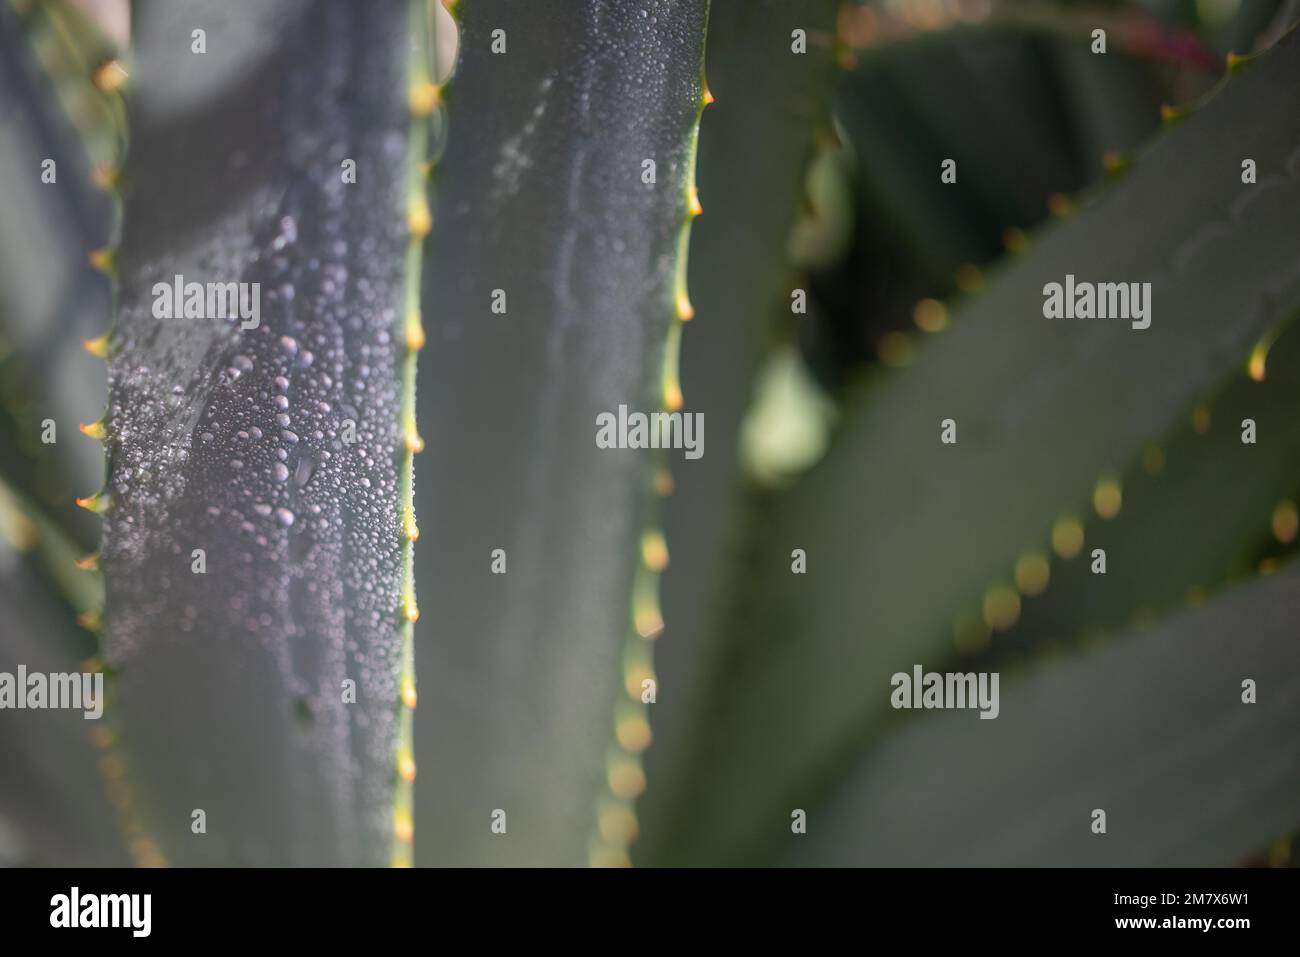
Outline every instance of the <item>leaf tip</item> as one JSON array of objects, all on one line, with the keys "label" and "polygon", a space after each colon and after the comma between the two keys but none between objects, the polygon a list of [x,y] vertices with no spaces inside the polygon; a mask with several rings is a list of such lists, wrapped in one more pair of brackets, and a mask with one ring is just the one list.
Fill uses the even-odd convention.
[{"label": "leaf tip", "polygon": [[87,510],[97,514],[102,514],[108,510],[110,502],[109,497],[101,493],[97,493],[87,497],[79,497],[75,499],[75,503],[79,506]]},{"label": "leaf tip", "polygon": [[913,311],[913,320],[917,327],[923,331],[932,334],[941,332],[947,327],[949,319],[947,310],[943,303],[936,299],[926,297],[915,304]]},{"label": "leaf tip", "polygon": [[409,105],[412,116],[420,118],[429,116],[442,101],[442,88],[428,80],[411,88],[409,99]]},{"label": "leaf tip", "polygon": [[97,358],[104,359],[108,359],[109,349],[109,339],[107,334],[93,339],[83,340],[82,345],[87,352]]},{"label": "leaf tip", "polygon": [[1257,382],[1265,381],[1267,357],[1271,342],[1265,339],[1257,343],[1252,350],[1247,363],[1247,371],[1250,378]]},{"label": "leaf tip", "polygon": [[1225,60],[1226,71],[1230,74],[1232,74],[1239,70],[1246,64],[1252,60],[1254,56],[1249,54],[1243,55],[1230,50],[1226,55]]},{"label": "leaf tip", "polygon": [[1105,171],[1111,174],[1117,173],[1126,168],[1128,164],[1128,160],[1116,151],[1111,150],[1104,153],[1102,157],[1102,164]]},{"label": "leaf tip", "polygon": [[691,303],[685,290],[681,290],[677,293],[676,300],[676,309],[677,317],[683,321],[689,321],[694,318],[695,311]]},{"label": "leaf tip", "polygon": [[411,236],[416,239],[423,239],[430,231],[432,227],[432,219],[430,211],[426,202],[421,198],[412,203],[408,211],[408,226]]},{"label": "leaf tip", "polygon": [[123,89],[128,79],[128,75],[121,62],[115,59],[110,59],[99,65],[92,73],[92,82],[99,91],[105,93],[113,93]]},{"label": "leaf tip", "polygon": [[683,407],[684,403],[684,397],[679,383],[675,378],[671,378],[665,381],[664,386],[663,402],[666,408],[670,412],[680,411]]},{"label": "leaf tip", "polygon": [[92,171],[92,180],[96,186],[105,191],[112,191],[118,187],[120,175],[120,168],[105,166],[96,166]]},{"label": "leaf tip", "polygon": [[1101,479],[1094,488],[1093,499],[1094,510],[1098,516],[1105,520],[1110,520],[1118,515],[1122,506],[1122,489],[1118,478],[1114,476],[1106,476]]},{"label": "leaf tip", "polygon": [[87,258],[90,265],[97,270],[104,273],[112,273],[115,263],[115,251],[110,247],[104,247],[89,252]]},{"label": "leaf tip", "polygon": [[662,533],[657,530],[652,529],[644,532],[642,537],[641,546],[643,561],[647,569],[653,572],[661,572],[668,567],[669,559],[669,554],[666,542]]},{"label": "leaf tip", "polygon": [[426,337],[419,312],[414,310],[408,314],[405,326],[406,345],[409,351],[414,352],[420,351],[426,343]]},{"label": "leaf tip", "polygon": [[646,750],[652,742],[652,730],[649,723],[641,713],[624,716],[616,723],[615,736],[619,744],[629,752],[636,753]]},{"label": "leaf tip", "polygon": [[394,836],[399,843],[407,845],[413,843],[414,833],[414,826],[410,813],[404,810],[398,810],[394,816]]},{"label": "leaf tip", "polygon": [[610,763],[607,778],[610,790],[615,796],[624,800],[632,800],[640,796],[645,787],[645,775],[638,761],[624,757]]},{"label": "leaf tip", "polygon": [[703,210],[696,187],[692,186],[689,193],[688,206],[691,217],[697,217],[703,214]]},{"label": "leaf tip", "polygon": [[657,637],[664,630],[665,624],[657,602],[649,599],[638,600],[634,613],[634,626],[638,634],[643,638],[649,639]]},{"label": "leaf tip", "polygon": [[409,750],[404,750],[399,754],[397,767],[399,775],[404,782],[410,783],[414,782],[416,775],[416,765],[413,757]]},{"label": "leaf tip", "polygon": [[1048,197],[1048,208],[1051,215],[1058,218],[1063,218],[1069,215],[1073,210],[1073,201],[1067,196],[1060,193],[1055,193]]}]

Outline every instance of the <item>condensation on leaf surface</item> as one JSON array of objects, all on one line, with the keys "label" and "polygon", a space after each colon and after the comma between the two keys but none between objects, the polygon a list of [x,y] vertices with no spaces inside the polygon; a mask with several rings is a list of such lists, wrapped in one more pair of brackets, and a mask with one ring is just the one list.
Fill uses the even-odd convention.
[{"label": "condensation on leaf surface", "polygon": [[[313,4],[269,38],[274,54],[232,91],[178,113],[154,107],[147,92],[132,103],[133,143],[126,174],[119,317],[113,334],[109,418],[109,496],[104,551],[108,659],[121,670],[117,684],[131,767],[156,793],[160,843],[181,861],[248,863],[382,863],[388,846],[399,660],[400,542],[397,474],[399,349],[392,336],[401,307],[405,221],[405,3]],[[260,323],[234,318],[159,318],[154,283],[172,285],[179,274],[188,283],[259,283]],[[136,50],[139,89],[152,90],[190,61],[187,29],[200,4],[152,5],[151,25]],[[241,37],[211,27],[207,58],[238,57]],[[188,807],[208,809],[209,835],[190,841]],[[348,157],[366,172],[344,185],[339,169]],[[356,680],[356,704],[342,703],[343,680]],[[205,550],[205,573],[192,571],[193,549]]]}]

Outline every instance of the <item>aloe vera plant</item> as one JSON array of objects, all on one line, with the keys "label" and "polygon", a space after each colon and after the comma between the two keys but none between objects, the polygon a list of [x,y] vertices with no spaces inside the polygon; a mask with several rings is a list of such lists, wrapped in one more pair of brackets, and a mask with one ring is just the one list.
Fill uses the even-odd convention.
[{"label": "aloe vera plant", "polygon": [[[1294,728],[1299,676],[1286,624],[1294,606],[1300,438],[1289,416],[1300,366],[1300,241],[1292,227],[1300,201],[1300,37],[1252,10],[1193,34],[1144,11],[1140,35],[1106,15],[1116,45],[1099,56],[1080,17],[995,3],[986,23],[909,23],[891,39],[892,9],[833,0],[638,0],[553,4],[512,0],[132,4],[129,37],[70,2],[22,0],[0,8],[0,175],[17,212],[0,226],[0,614],[0,672],[77,673],[103,681],[102,719],[60,709],[1,710],[0,861],[249,865],[1228,864],[1283,850],[1300,817]],[[986,715],[901,709],[890,685],[916,668],[1000,677]],[[1047,318],[1047,289],[1069,283],[1150,283],[1148,322]],[[708,422],[693,450],[603,441],[600,425],[634,413]],[[1216,69],[1204,53],[1229,35],[1259,48]],[[1157,114],[1160,98],[1192,90],[1192,103]],[[1165,38],[1155,65],[1135,36]]]}]

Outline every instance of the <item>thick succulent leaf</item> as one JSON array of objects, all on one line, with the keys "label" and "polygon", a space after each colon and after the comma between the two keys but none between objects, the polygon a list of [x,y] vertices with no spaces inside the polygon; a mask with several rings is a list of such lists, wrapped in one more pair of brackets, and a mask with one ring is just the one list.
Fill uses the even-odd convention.
[{"label": "thick succulent leaf", "polygon": [[101,332],[111,309],[108,279],[91,267],[86,254],[108,241],[111,224],[111,199],[92,184],[90,166],[77,135],[60,110],[49,81],[28,48],[22,25],[9,3],[0,4],[0,192],[5,198],[5,214],[0,219],[0,476],[43,510],[69,535],[89,549],[98,534],[93,519],[74,508],[73,496],[103,474],[100,451],[77,433],[78,423],[94,421],[103,409],[105,368],[81,349],[80,342]]},{"label": "thick succulent leaf", "polygon": [[[633,584],[640,588],[644,615],[654,581],[640,557],[657,463],[650,450],[596,448],[597,416],[602,412],[659,410],[665,400],[665,370],[676,371],[670,348],[693,178],[695,130],[703,103],[702,68],[708,0],[553,4],[513,1],[465,4],[460,39],[461,56],[449,108],[447,150],[438,167],[439,204],[426,267],[425,309],[431,337],[422,359],[420,423],[434,456],[422,462],[416,503],[425,519],[417,575],[424,615],[418,624],[417,659],[421,697],[415,737],[424,774],[418,792],[417,861],[423,863],[578,864],[611,857],[589,842],[597,801],[625,821],[627,808],[606,791],[608,775],[628,798],[639,784],[638,758],[614,745],[615,715],[644,723],[623,684],[623,650],[649,646],[633,630]],[[655,184],[642,181],[645,159],[656,162]],[[506,833],[491,830],[498,809],[505,812]]]},{"label": "thick succulent leaf", "polygon": [[[151,4],[135,13],[131,151],[125,169],[118,320],[112,334],[107,425],[108,487],[95,506],[105,506],[106,655],[116,673],[112,708],[143,818],[166,859],[180,863],[387,864],[392,846],[403,597],[403,521],[399,469],[407,203],[408,9],[395,0],[363,5],[280,1],[244,11],[194,0]],[[178,277],[198,283],[259,283],[260,319],[158,318],[158,284]],[[194,29],[206,29],[206,54],[191,53]],[[206,834],[191,832],[194,809],[206,811]],[[203,549],[206,573],[195,574],[196,549]],[[346,160],[355,161],[355,183],[345,183]]]},{"label": "thick succulent leaf", "polygon": [[[1105,649],[1073,655],[1001,684],[999,717],[981,721],[973,710],[916,715],[859,762],[823,808],[810,811],[807,835],[779,837],[779,849],[788,862],[825,865],[1230,866],[1300,822],[1300,664],[1295,634],[1300,572],[1296,567],[1233,589],[1207,606],[1179,614],[1152,630],[1129,635]],[[1105,810],[1106,834],[1092,833],[1094,809]],[[1257,703],[1243,703],[1243,681],[1256,682]]]},{"label": "thick succulent leaf", "polygon": [[[743,584],[750,598],[729,629],[730,652],[715,679],[715,709],[700,729],[673,860],[730,860],[788,820],[789,808],[811,803],[841,760],[888,706],[889,676],[916,663],[932,666],[951,646],[955,624],[977,626],[987,588],[1008,581],[1022,551],[1047,547],[1053,522],[1064,511],[1086,507],[1098,478],[1135,460],[1145,442],[1164,433],[1262,337],[1300,306],[1300,239],[1290,224],[1300,195],[1300,139],[1294,125],[1272,121],[1300,105],[1300,35],[1291,32],[1275,49],[1244,66],[1195,112],[1172,124],[1121,179],[1061,225],[1044,233],[952,317],[951,328],[924,347],[912,368],[879,380],[864,398],[826,459],[774,511],[760,571]],[[1071,274],[1081,281],[1152,282],[1151,328],[1135,331],[1125,320],[1051,320],[1043,318],[1044,285]],[[1259,183],[1241,183],[1242,159],[1258,162]],[[941,444],[941,422],[956,421],[958,444]],[[807,551],[807,574],[792,574],[792,550]],[[1014,602],[1006,589],[992,604],[994,621]]]},{"label": "thick succulent leaf", "polygon": [[[1123,479],[1123,509],[1112,519],[1095,518],[1085,525],[1084,546],[1076,559],[1055,562],[1048,586],[1041,595],[1025,599],[1020,619],[1012,630],[995,640],[982,660],[1016,654],[1055,639],[1071,639],[1125,626],[1132,617],[1147,618],[1202,599],[1227,581],[1253,573],[1257,557],[1271,540],[1274,512],[1300,489],[1300,425],[1294,413],[1295,397],[1300,391],[1300,333],[1290,327],[1268,353],[1265,379],[1258,381],[1244,370],[1234,373],[1214,400],[1205,402],[1165,440],[1152,445]],[[1106,574],[1093,573],[1095,548],[1105,550]],[[1255,443],[1242,443],[1244,420],[1254,421]],[[1277,525],[1283,536],[1290,536],[1284,504]]]},{"label": "thick succulent leaf", "polygon": [[[682,387],[688,409],[704,414],[709,436],[706,455],[674,470],[674,490],[665,507],[665,534],[671,561],[661,583],[665,629],[656,646],[657,701],[650,711],[655,743],[646,755],[647,793],[640,803],[644,841],[652,840],[675,786],[673,758],[691,735],[701,658],[716,647],[703,639],[717,627],[725,613],[718,600],[726,572],[738,558],[739,529],[747,518],[739,497],[743,485],[738,450],[741,426],[758,364],[779,314],[789,315],[792,280],[786,244],[799,211],[805,173],[817,133],[828,125],[832,81],[835,2],[827,0],[793,6],[781,0],[712,0],[705,72],[717,101],[705,111],[700,133],[699,190],[706,212],[692,228],[689,286],[698,317],[684,329],[681,358]],[[803,28],[809,37],[807,54],[791,52],[791,31]]]},{"label": "thick succulent leaf", "polygon": [[[76,709],[6,709],[0,713],[0,760],[6,772],[0,776],[0,865],[84,866],[123,865],[130,860],[108,796],[108,757],[103,748],[104,719],[87,719]],[[17,677],[21,666],[29,674],[87,672],[85,660],[94,653],[94,640],[78,627],[42,565],[51,552],[59,555],[71,571],[71,559],[51,526],[21,508],[15,498],[0,485],[0,615],[5,623],[0,644],[0,672]]]}]

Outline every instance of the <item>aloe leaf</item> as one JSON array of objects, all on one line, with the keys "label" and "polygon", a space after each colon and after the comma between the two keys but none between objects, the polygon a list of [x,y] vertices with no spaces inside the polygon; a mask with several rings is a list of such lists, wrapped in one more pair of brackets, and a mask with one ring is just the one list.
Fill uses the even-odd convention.
[{"label": "aloe leaf", "polygon": [[[1295,397],[1300,389],[1300,335],[1290,327],[1266,354],[1261,349],[1251,371],[1237,370],[1212,399],[1208,398],[1168,436],[1151,444],[1123,476],[1123,509],[1110,520],[1094,517],[1084,524],[1082,546],[1075,558],[1054,561],[1046,589],[1040,595],[1026,598],[1017,626],[994,642],[987,655],[1002,658],[1055,639],[1085,638],[1201,600],[1231,580],[1254,573],[1258,554],[1274,537],[1274,524],[1287,542],[1295,535],[1288,524],[1300,482],[1300,426],[1294,414]],[[1255,443],[1243,443],[1243,421],[1254,422]],[[1104,551],[1105,571],[1101,574],[1093,553],[1098,547]]]},{"label": "aloe leaf", "polygon": [[[698,317],[684,328],[681,358],[682,387],[688,408],[702,412],[710,430],[707,455],[674,470],[674,489],[665,507],[664,529],[671,561],[663,579],[664,632],[656,647],[657,703],[649,710],[655,743],[646,754],[647,793],[640,803],[641,829],[649,840],[662,826],[656,817],[668,809],[676,767],[658,757],[673,756],[693,732],[690,719],[699,704],[694,681],[712,645],[700,639],[716,627],[723,611],[717,600],[748,516],[739,496],[744,486],[739,453],[741,426],[760,361],[781,315],[790,316],[791,290],[795,285],[786,245],[799,211],[806,171],[818,133],[826,131],[834,76],[833,45],[835,4],[829,0],[792,6],[779,0],[712,0],[705,70],[717,102],[706,111],[700,135],[699,190],[705,213],[692,228],[689,285]],[[796,28],[806,31],[809,46],[803,55],[791,52],[791,34]]]},{"label": "aloe leaf", "polygon": [[[1064,222],[1039,236],[982,291],[953,313],[950,329],[928,343],[908,370],[881,377],[860,403],[828,455],[773,511],[760,568],[745,582],[750,598],[728,630],[729,649],[714,681],[716,706],[696,742],[673,860],[732,860],[788,821],[789,809],[809,803],[834,775],[835,765],[888,709],[889,676],[916,663],[929,665],[986,623],[1005,625],[1019,604],[1009,582],[1021,554],[1046,547],[1057,516],[1087,506],[1101,478],[1133,462],[1146,441],[1161,434],[1300,304],[1300,241],[1288,222],[1300,196],[1300,144],[1292,127],[1268,119],[1300,104],[1300,39],[1293,31],[1271,51],[1241,66],[1199,108],[1174,121],[1122,177]],[[1071,274],[1083,281],[1152,282],[1151,328],[1137,331],[1121,320],[1051,320],[1043,318],[1044,286]],[[1241,183],[1242,159],[1255,159],[1261,172],[1258,184]],[[941,423],[950,417],[958,424],[957,445],[940,443]],[[807,552],[807,574],[792,574],[793,550]],[[854,503],[838,511],[826,502]]]},{"label": "aloe leaf", "polygon": [[[418,788],[418,864],[575,864],[624,861],[631,801],[643,782],[637,749],[645,744],[639,680],[626,689],[650,643],[635,630],[653,631],[656,551],[653,486],[661,466],[650,450],[596,447],[597,416],[603,412],[660,410],[676,391],[675,343],[685,311],[685,239],[691,218],[696,130],[704,99],[702,71],[707,0],[569,5],[487,1],[463,5],[461,60],[449,99],[447,149],[438,170],[439,204],[426,267],[425,303],[431,322],[420,396],[420,423],[431,448],[445,450],[422,467],[417,501],[426,520],[417,581],[426,613],[419,623],[417,739],[419,763],[437,774]],[[655,182],[645,182],[646,160],[655,161]]]},{"label": "aloe leaf", "polygon": [[[405,558],[413,527],[403,495],[409,462],[403,395],[410,395],[407,324],[409,253],[428,221],[410,158],[414,36],[407,22],[423,18],[423,6],[390,1],[363,5],[293,2],[261,4],[245,18],[194,0],[137,6],[130,96],[131,148],[125,170],[118,317],[109,340],[110,388],[106,421],[107,487],[86,504],[105,513],[106,659],[115,672],[110,703],[140,815],[166,861],[183,863],[382,864],[401,855],[411,827],[398,802],[398,746],[407,618],[415,615]],[[258,316],[206,300],[202,317],[166,318],[169,292],[178,275],[187,283],[240,283],[244,307],[257,295]],[[196,833],[198,809],[205,813],[206,833]]]},{"label": "aloe leaf", "polygon": [[[1036,866],[1230,866],[1300,822],[1300,750],[1294,732],[1300,717],[1300,657],[1295,654],[1294,626],[1300,573],[1293,567],[1231,590],[1205,607],[1176,615],[1147,633],[1130,634],[1107,648],[1058,660],[1001,685],[998,718],[982,721],[970,710],[921,715],[879,744],[844,779],[827,805],[810,813],[808,834],[780,839],[788,862],[817,864]],[[1243,703],[1243,680],[1256,682],[1257,703]],[[1093,833],[1093,810],[1106,811],[1106,833]]]},{"label": "aloe leaf", "polygon": [[0,191],[5,197],[5,215],[0,221],[0,476],[36,504],[70,536],[87,547],[96,539],[95,523],[71,504],[75,493],[103,473],[99,450],[76,433],[78,423],[93,421],[103,406],[105,376],[103,366],[81,351],[80,340],[98,334],[109,311],[109,281],[88,263],[88,253],[109,240],[112,206],[109,196],[94,186],[90,166],[77,135],[58,108],[49,83],[29,48],[23,26],[9,4],[0,4]]}]

